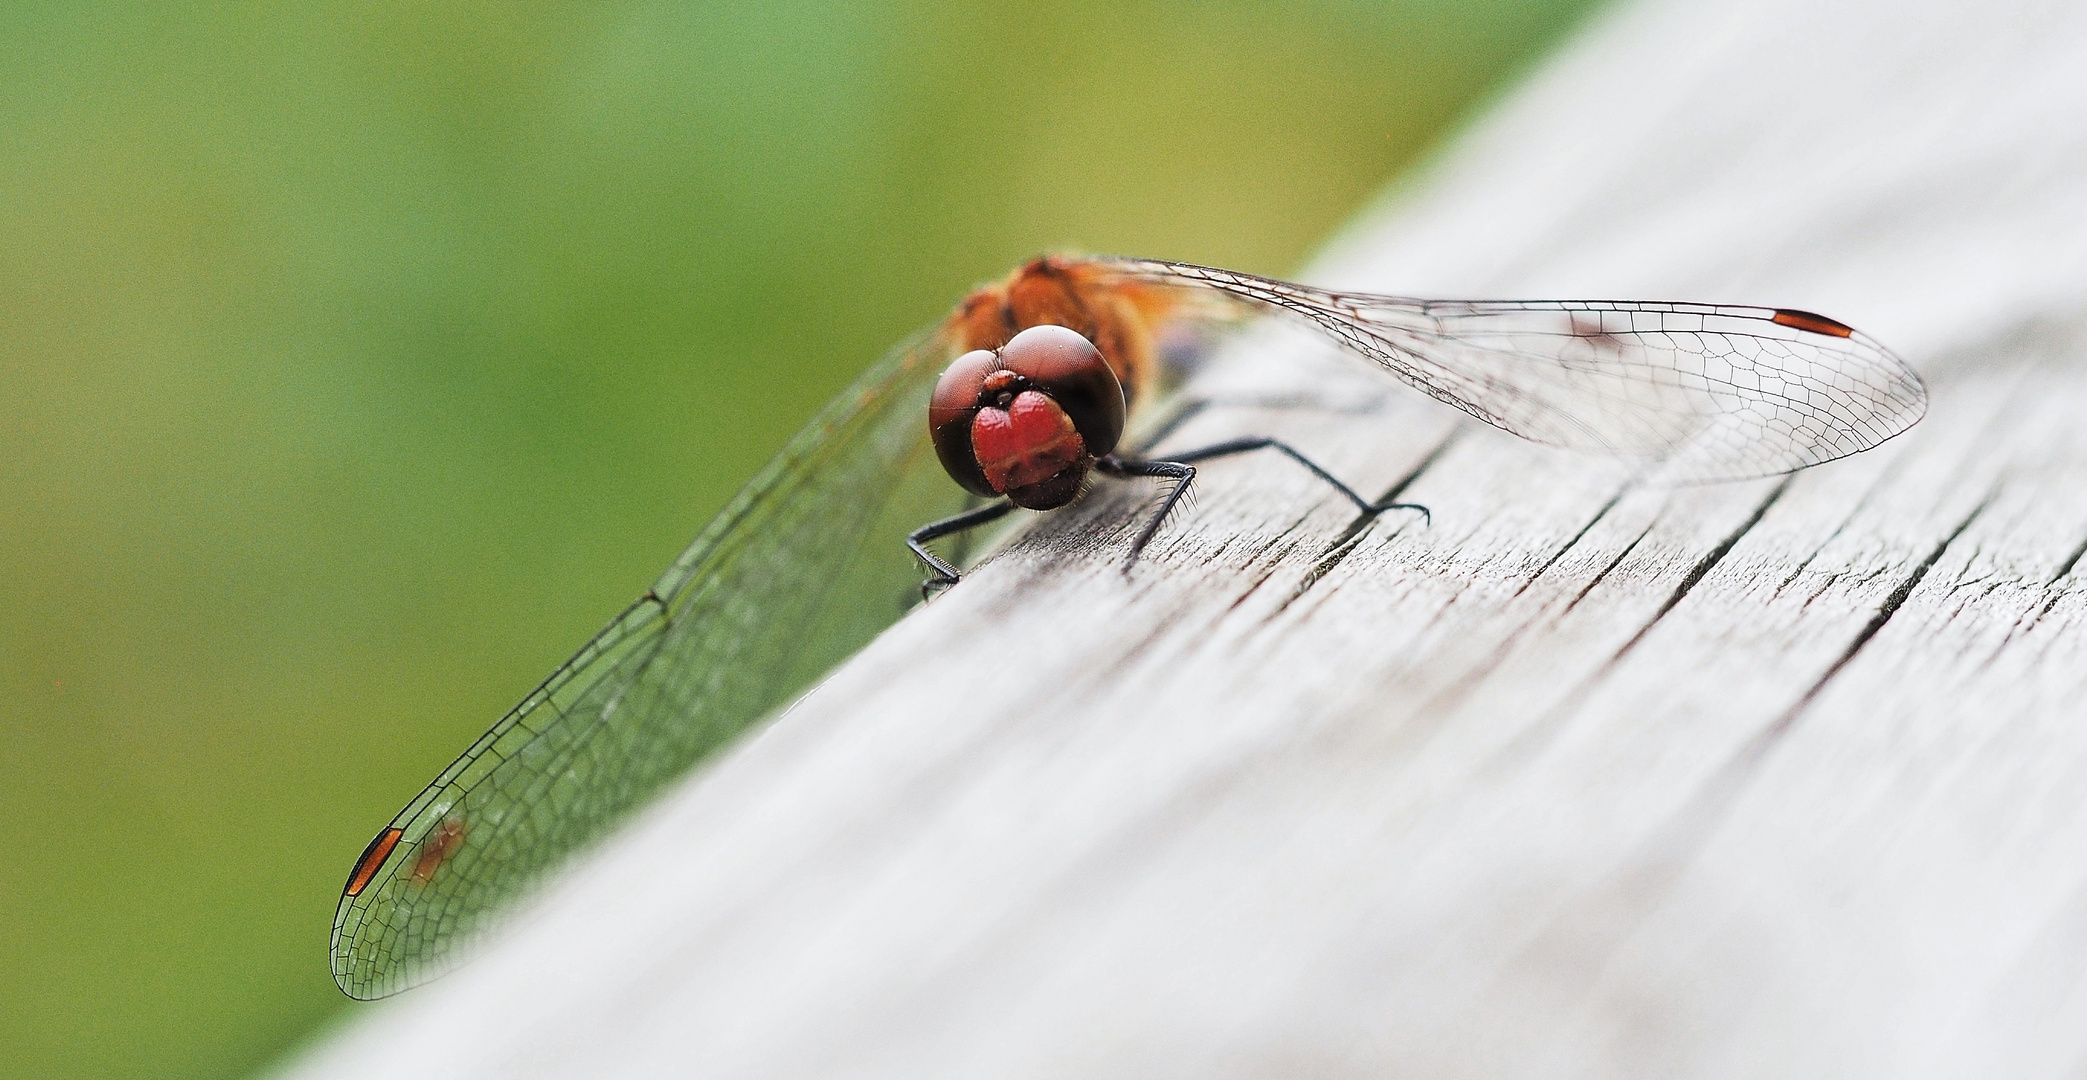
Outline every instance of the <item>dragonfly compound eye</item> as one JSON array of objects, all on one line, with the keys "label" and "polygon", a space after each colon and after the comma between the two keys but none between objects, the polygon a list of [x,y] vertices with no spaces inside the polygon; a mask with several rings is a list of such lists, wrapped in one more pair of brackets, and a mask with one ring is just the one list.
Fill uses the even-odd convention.
[{"label": "dragonfly compound eye", "polygon": [[975,351],[958,358],[941,376],[930,404],[930,429],[941,461],[952,477],[974,493],[1006,495],[1014,504],[1033,509],[1054,509],[1075,497],[1094,458],[1113,449],[1121,435],[1126,414],[1121,383],[1093,345],[1075,332],[1059,326],[1037,326],[1019,333],[997,352]]},{"label": "dragonfly compound eye", "polygon": [[972,423],[979,410],[985,378],[1001,369],[998,356],[990,350],[975,350],[958,358],[941,375],[930,400],[929,415],[930,432],[938,457],[948,474],[968,491],[981,496],[992,496],[998,493],[987,480],[972,448]]},{"label": "dragonfly compound eye", "polygon": [[1126,423],[1126,397],[1116,374],[1093,344],[1080,334],[1057,325],[1039,325],[1020,332],[999,351],[1001,365],[1050,398],[1072,421],[1090,454],[1099,457],[1114,451]]}]

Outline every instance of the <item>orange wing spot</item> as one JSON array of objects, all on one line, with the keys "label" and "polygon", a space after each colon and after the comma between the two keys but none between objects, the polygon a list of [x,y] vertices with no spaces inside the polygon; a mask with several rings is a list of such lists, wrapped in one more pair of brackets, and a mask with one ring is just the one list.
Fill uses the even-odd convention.
[{"label": "orange wing spot", "polygon": [[456,853],[461,844],[467,830],[463,819],[452,817],[445,819],[432,829],[421,842],[421,850],[409,874],[409,881],[416,886],[427,886],[437,871]]},{"label": "orange wing spot", "polygon": [[372,840],[356,863],[344,892],[347,897],[355,897],[363,890],[397,844],[402,836],[402,829],[388,828]]},{"label": "orange wing spot", "polygon": [[1832,319],[1814,313],[1791,309],[1777,309],[1772,319],[1773,323],[1815,333],[1847,339],[1854,333],[1853,328]]}]

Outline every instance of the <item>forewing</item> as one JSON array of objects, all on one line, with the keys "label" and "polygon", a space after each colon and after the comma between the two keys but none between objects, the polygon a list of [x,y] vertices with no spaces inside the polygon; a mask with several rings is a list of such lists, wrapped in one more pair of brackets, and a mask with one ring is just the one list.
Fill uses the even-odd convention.
[{"label": "forewing", "polygon": [[917,598],[922,572],[902,544],[908,529],[964,508],[966,495],[942,474],[926,434],[925,402],[949,350],[925,334],[901,347],[837,398],[742,490],[647,593],[466,751],[397,816],[356,865],[337,911],[332,948],[335,980],[353,998],[376,998],[405,988],[444,970],[502,906],[713,750],[793,697],[903,614]]},{"label": "forewing", "polygon": [[1137,278],[1205,287],[1301,316],[1350,350],[1375,361],[1406,383],[1483,421],[1540,443],[1607,454],[1637,463],[1652,480],[1683,483],[1747,478],[1787,472],[1866,450],[1909,428],[1926,410],[1926,391],[1912,368],[1865,334],[1807,312],[1745,306],[1621,301],[1431,301],[1326,291],[1224,270],[1150,260],[1104,260]]}]

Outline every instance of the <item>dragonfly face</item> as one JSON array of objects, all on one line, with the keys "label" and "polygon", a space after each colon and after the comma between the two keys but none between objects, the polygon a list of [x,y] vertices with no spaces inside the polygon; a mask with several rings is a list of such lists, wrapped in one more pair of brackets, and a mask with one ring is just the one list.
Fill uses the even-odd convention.
[{"label": "dragonfly face", "polygon": [[1015,505],[1034,510],[1056,509],[1076,497],[1096,459],[1113,451],[1125,428],[1126,404],[1121,382],[1091,341],[1068,328],[1046,324],[1024,329],[998,350],[974,350],[956,359],[939,380],[929,406],[929,426],[941,463],[955,481],[977,495],[1005,495]]}]

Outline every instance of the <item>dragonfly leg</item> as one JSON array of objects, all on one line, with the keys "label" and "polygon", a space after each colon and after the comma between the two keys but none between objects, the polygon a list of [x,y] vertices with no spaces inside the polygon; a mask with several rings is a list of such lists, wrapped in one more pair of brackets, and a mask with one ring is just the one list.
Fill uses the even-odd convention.
[{"label": "dragonfly leg", "polygon": [[954,585],[961,578],[958,569],[936,555],[926,547],[927,543],[936,539],[960,533],[1004,517],[1013,507],[1004,498],[982,506],[919,527],[908,535],[906,545],[929,569],[932,575],[921,586],[923,600],[931,599],[934,591]]},{"label": "dragonfly leg", "polygon": [[1226,441],[1194,450],[1168,456],[1169,461],[1187,463],[1240,454],[1262,449],[1276,450],[1304,467],[1346,497],[1364,514],[1374,516],[1390,510],[1410,510],[1418,512],[1431,524],[1431,513],[1424,505],[1391,501],[1372,502],[1296,449],[1276,439],[1263,437],[1251,437]]},{"label": "dragonfly leg", "polygon": [[1425,521],[1431,521],[1430,511],[1424,505],[1391,501],[1372,502],[1293,447],[1274,438],[1250,437],[1231,440],[1168,456],[1165,460],[1127,460],[1110,457],[1097,462],[1097,469],[1118,476],[1154,476],[1174,478],[1176,483],[1133,546],[1127,563],[1133,561],[1152,538],[1186,490],[1195,473],[1192,463],[1265,449],[1276,450],[1300,464],[1345,496],[1368,518],[1392,510],[1410,510],[1419,512]]},{"label": "dragonfly leg", "polygon": [[1136,560],[1178,503],[1187,492],[1196,472],[1194,466],[1183,461],[1124,459],[1108,456],[1096,461],[1096,470],[1118,477],[1151,476],[1174,480],[1173,485],[1132,546],[1125,560],[1126,571]]}]

